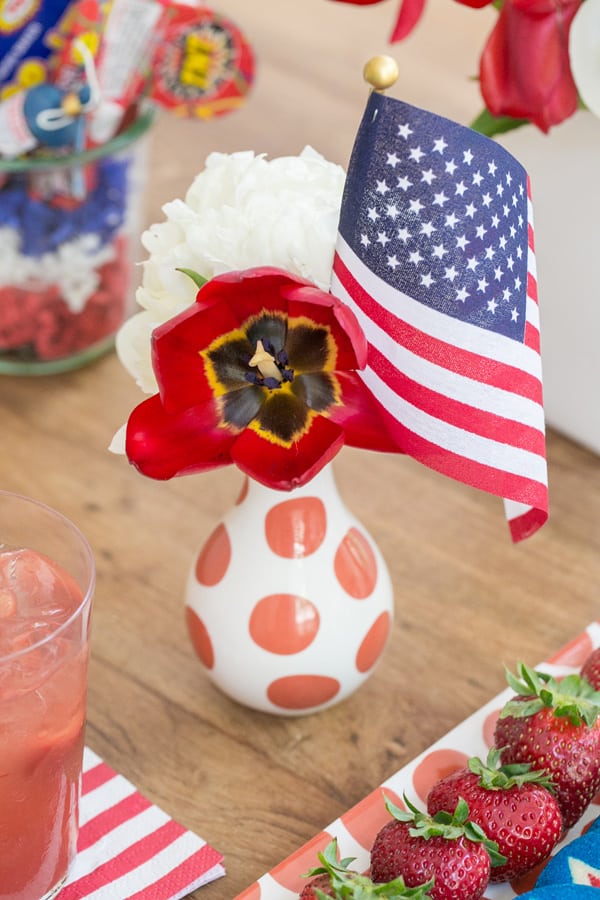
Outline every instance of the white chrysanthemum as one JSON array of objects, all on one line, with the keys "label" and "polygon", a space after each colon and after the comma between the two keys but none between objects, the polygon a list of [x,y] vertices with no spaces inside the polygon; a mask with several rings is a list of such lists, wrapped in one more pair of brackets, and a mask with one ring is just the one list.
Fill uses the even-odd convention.
[{"label": "white chrysanthemum", "polygon": [[143,282],[137,293],[137,302],[145,309],[124,324],[117,337],[117,350],[120,360],[146,393],[156,393],[157,387],[150,360],[150,334],[155,327],[180,312],[194,301],[197,290],[192,280],[176,269],[188,267],[208,279],[224,272],[262,266],[275,266],[312,281],[326,291],[329,287],[345,175],[345,171],[307,146],[299,156],[267,159],[250,151],[231,154],[213,153],[207,158],[204,170],[195,178],[183,201],[178,198],[162,207],[167,221],[153,225],[142,236],[142,242],[150,257],[143,263]]},{"label": "white chrysanthemum", "polygon": [[600,118],[600,0],[586,0],[580,7],[571,24],[569,40],[569,51],[572,74],[581,98],[590,111]]}]

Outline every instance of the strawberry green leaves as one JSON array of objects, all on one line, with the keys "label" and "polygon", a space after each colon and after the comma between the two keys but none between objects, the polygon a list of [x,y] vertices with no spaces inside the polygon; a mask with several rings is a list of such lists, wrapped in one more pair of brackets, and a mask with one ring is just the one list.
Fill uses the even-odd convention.
[{"label": "strawberry green leaves", "polygon": [[517,666],[517,677],[507,669],[506,674],[507,682],[519,699],[515,699],[506,703],[500,714],[501,719],[510,716],[522,718],[534,715],[545,707],[552,709],[555,716],[566,718],[576,727],[584,723],[589,727],[593,725],[600,713],[600,692],[596,691],[588,681],[577,674],[569,674],[559,681],[549,674],[531,669],[520,661]]},{"label": "strawberry green leaves", "polygon": [[506,790],[512,787],[520,787],[526,784],[536,784],[544,787],[552,792],[553,788],[553,780],[544,769],[534,770],[531,763],[518,763],[501,765],[502,748],[491,747],[485,763],[478,757],[471,757],[468,762],[468,770],[479,777],[479,785],[488,790]]},{"label": "strawberry green leaves", "polygon": [[352,871],[348,868],[355,858],[338,859],[337,840],[333,839],[318,856],[321,865],[310,870],[302,877],[313,878],[324,876],[319,883],[327,886],[327,894],[315,883],[307,885],[301,895],[302,900],[331,900],[332,896],[338,900],[370,900],[377,897],[387,900],[430,900],[429,890],[433,884],[433,880],[417,886],[408,887],[401,876],[388,882],[376,884],[367,876]]},{"label": "strawberry green leaves", "polygon": [[385,796],[385,804],[388,811],[393,817],[399,821],[411,824],[409,834],[413,837],[420,837],[427,840],[433,837],[441,837],[451,841],[463,837],[474,843],[482,843],[488,852],[492,866],[503,865],[506,861],[506,857],[499,853],[497,843],[489,839],[487,835],[479,825],[469,819],[469,807],[464,799],[460,797],[453,813],[442,810],[431,816],[417,808],[404,796],[404,801],[409,811],[402,810]]}]

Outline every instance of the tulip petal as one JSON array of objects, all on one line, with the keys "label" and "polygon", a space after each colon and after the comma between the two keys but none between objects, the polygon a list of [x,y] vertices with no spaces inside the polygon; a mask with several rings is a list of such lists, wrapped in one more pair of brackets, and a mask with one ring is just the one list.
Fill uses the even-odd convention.
[{"label": "tulip petal", "polygon": [[328,463],[332,460],[344,444],[344,431],[336,424],[321,416],[315,416],[312,421],[310,428],[301,440],[289,447],[284,447],[265,439],[253,429],[246,429],[235,442],[231,451],[232,461],[246,474],[269,487],[282,490],[289,490],[307,483]]},{"label": "tulip petal", "polygon": [[262,311],[287,313],[287,302],[285,291],[291,284],[296,283],[301,286],[307,283],[282,270],[271,267],[259,267],[241,272],[227,273],[223,276],[218,276],[209,282],[229,305],[237,322],[241,324],[251,317],[259,315]]},{"label": "tulip petal", "polygon": [[300,398],[315,412],[324,412],[329,411],[330,407],[339,401],[340,391],[337,378],[330,373],[322,372],[316,372],[295,377],[292,387],[294,394]]},{"label": "tulip petal", "polygon": [[340,402],[329,410],[329,417],[343,428],[345,433],[345,441],[346,445],[382,452],[406,452],[395,441],[389,433],[385,421],[387,414],[361,379],[358,374],[337,372],[336,377],[340,392]]},{"label": "tulip petal", "polygon": [[129,461],[143,474],[154,479],[165,480],[177,476],[208,471],[231,463],[230,450],[236,439],[236,434],[219,426],[213,403],[198,406],[177,414],[166,413],[158,395],[154,395],[137,406],[129,416],[126,434],[126,451]]},{"label": "tulip petal", "polygon": [[[213,388],[207,378],[205,362],[201,353],[211,342],[224,334],[237,329],[238,323],[226,302],[216,302],[208,308],[202,308],[194,304],[156,329],[152,339],[152,360],[159,387],[160,396],[167,412],[172,413],[180,412],[189,407],[194,407],[211,399],[213,395]],[[205,287],[198,294],[204,293]]]},{"label": "tulip petal", "polygon": [[224,423],[233,427],[236,431],[245,427],[257,416],[264,401],[264,389],[253,385],[247,384],[245,388],[229,392],[219,399],[219,407]]},{"label": "tulip petal", "polygon": [[425,0],[402,0],[400,8],[390,39],[390,43],[394,43],[403,40],[411,33],[418,23],[423,13],[425,5]]},{"label": "tulip petal", "polygon": [[289,365],[296,374],[312,372],[329,371],[334,369],[336,361],[336,346],[328,329],[301,321],[290,321],[285,348],[289,358]]},{"label": "tulip petal", "polygon": [[250,371],[248,363],[256,347],[244,336],[235,337],[225,336],[224,340],[208,350],[204,351],[202,355],[205,361],[206,368],[206,376],[214,394],[218,395],[244,387],[247,383],[246,374]]},{"label": "tulip petal", "polygon": [[293,452],[293,445],[302,438],[311,426],[312,415],[305,402],[289,389],[277,389],[268,393],[251,427],[262,433],[265,438],[270,441],[286,448],[289,452]]},{"label": "tulip petal", "polygon": [[264,310],[247,329],[247,337],[253,353],[256,348],[257,343],[260,339],[264,344],[267,340],[272,344],[276,352],[281,350],[285,347],[287,332],[287,317],[282,314],[275,311],[268,311]]},{"label": "tulip petal", "polygon": [[327,326],[337,347],[334,363],[336,369],[345,370],[363,369],[366,364],[368,349],[366,338],[356,317],[350,308],[331,294],[326,294],[313,286],[293,288],[288,291],[288,313],[290,324],[296,319],[306,318],[318,324]]}]

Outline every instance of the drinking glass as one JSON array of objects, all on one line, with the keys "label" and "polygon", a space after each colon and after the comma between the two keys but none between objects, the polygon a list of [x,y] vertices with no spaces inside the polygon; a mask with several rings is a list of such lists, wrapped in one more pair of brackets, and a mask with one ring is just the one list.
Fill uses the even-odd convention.
[{"label": "drinking glass", "polygon": [[76,852],[84,734],[91,609],[96,569],[90,546],[76,526],[58,512],[34,500],[0,490],[0,900],[50,900],[63,885]]}]

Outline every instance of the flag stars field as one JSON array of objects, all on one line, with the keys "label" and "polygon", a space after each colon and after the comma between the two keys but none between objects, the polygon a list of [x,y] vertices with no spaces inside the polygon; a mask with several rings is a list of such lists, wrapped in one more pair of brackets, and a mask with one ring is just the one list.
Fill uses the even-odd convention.
[{"label": "flag stars field", "polygon": [[[451,315],[469,312],[473,321],[518,339],[522,336],[524,292],[509,305],[506,294],[509,263],[504,267],[493,261],[498,253],[509,253],[522,284],[526,283],[524,263],[518,255],[518,245],[522,240],[526,211],[525,172],[513,173],[498,161],[479,159],[476,147],[467,146],[449,155],[449,139],[439,133],[430,142],[414,140],[415,131],[408,122],[398,124],[397,132],[365,190],[369,199],[366,215],[362,215],[360,243],[365,248],[378,248],[380,271],[396,271],[405,266],[410,267],[417,298]],[[450,234],[453,240],[439,239]]]},{"label": "flag stars field", "polygon": [[527,174],[519,162],[498,144],[454,122],[373,91],[369,99],[352,154],[342,206],[331,290],[356,312],[369,344],[368,365],[361,377],[380,402],[390,429],[405,451],[432,468],[504,498],[514,540],[532,534],[547,518],[547,490],[535,260]]}]

